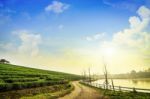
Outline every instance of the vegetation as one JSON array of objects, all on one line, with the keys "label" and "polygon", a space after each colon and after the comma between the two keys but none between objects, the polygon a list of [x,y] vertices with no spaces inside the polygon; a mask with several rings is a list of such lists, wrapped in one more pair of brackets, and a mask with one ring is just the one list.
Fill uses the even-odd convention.
[{"label": "vegetation", "polygon": [[[110,99],[150,99],[150,94],[148,93],[132,92],[126,92],[114,91],[116,92],[108,90],[104,95],[110,97]],[[102,90],[100,91],[104,93],[104,90],[100,89]]]},{"label": "vegetation", "polygon": [[114,78],[150,78],[150,68],[144,71],[141,71],[137,72],[134,70],[133,69],[130,73],[122,74],[116,74],[111,76]]},{"label": "vegetation", "polygon": [[[20,89],[24,90],[25,89],[41,87],[48,86],[56,86],[54,85],[66,86],[68,85],[70,80],[77,80],[81,79],[81,76],[59,72],[44,70],[37,69],[24,67],[23,66],[19,66],[8,64],[0,63],[0,93],[1,91],[0,97],[5,94],[3,93],[7,91],[17,90],[21,90]],[[57,88],[57,87],[52,88],[57,90],[61,88],[64,89],[66,89],[61,87]],[[40,92],[41,91],[37,92],[40,93]]]},{"label": "vegetation", "polygon": [[74,86],[69,84],[65,86],[62,86],[61,90],[55,91],[56,92],[46,93],[41,93],[37,95],[30,95],[22,97],[20,98],[23,99],[55,99],[59,97],[61,97],[71,92],[74,88]]},{"label": "vegetation", "polygon": [[9,64],[10,62],[5,59],[0,59],[0,63],[5,64]]},{"label": "vegetation", "polygon": [[73,86],[72,86],[68,83],[69,84],[64,84],[49,86],[47,86],[32,88],[20,90],[15,90],[11,91],[3,92],[0,93],[0,99],[21,99],[19,98],[23,99],[21,98],[26,99],[47,99],[51,98],[50,99],[54,97],[57,97],[62,96],[68,93],[72,90]]},{"label": "vegetation", "polygon": [[[121,79],[127,79],[140,78],[150,78],[150,67],[149,69],[142,71],[137,72],[134,70],[133,69],[130,73],[118,74],[110,74],[112,75],[108,74],[108,78]],[[100,78],[104,79],[106,77],[103,75],[99,75],[98,78]]]},{"label": "vegetation", "polygon": [[104,63],[104,71],[105,83],[104,81],[106,89],[107,91],[109,83],[108,80],[108,74],[106,66],[106,63]]},{"label": "vegetation", "polygon": [[107,97],[109,99],[150,99],[150,93],[135,92],[128,92],[116,91],[108,90],[106,91],[105,89],[99,88],[92,86],[82,83],[80,84],[82,84],[93,88],[100,92],[101,95],[102,93],[103,97]]}]

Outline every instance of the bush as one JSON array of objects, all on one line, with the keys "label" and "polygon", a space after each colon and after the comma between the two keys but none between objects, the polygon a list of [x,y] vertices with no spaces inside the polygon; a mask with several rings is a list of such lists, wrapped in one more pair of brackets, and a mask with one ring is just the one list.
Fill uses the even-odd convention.
[{"label": "bush", "polygon": [[12,84],[2,83],[0,85],[0,92],[7,91],[7,90],[11,90],[12,88]]},{"label": "bush", "polygon": [[37,81],[39,79],[37,78],[8,78],[4,80],[6,81],[5,82],[9,83],[18,82],[28,82]]}]

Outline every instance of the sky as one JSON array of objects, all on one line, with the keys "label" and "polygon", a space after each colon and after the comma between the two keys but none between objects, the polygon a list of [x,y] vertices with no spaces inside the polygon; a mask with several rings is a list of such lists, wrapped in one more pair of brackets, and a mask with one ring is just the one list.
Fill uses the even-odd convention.
[{"label": "sky", "polygon": [[92,73],[101,74],[103,73],[103,64],[106,63],[109,73],[124,73],[129,72],[133,69],[137,71],[144,70],[150,67],[150,24],[150,0],[0,0],[0,58],[4,58],[8,60],[13,64],[42,69],[59,71],[64,72],[76,74],[80,74],[84,71],[87,71],[90,67]]}]

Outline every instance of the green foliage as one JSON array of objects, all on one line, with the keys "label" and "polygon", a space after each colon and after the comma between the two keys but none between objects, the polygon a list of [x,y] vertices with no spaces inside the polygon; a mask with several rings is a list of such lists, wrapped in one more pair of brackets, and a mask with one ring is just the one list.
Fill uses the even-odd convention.
[{"label": "green foliage", "polygon": [[[31,88],[20,90],[16,90],[4,92],[0,93],[0,99],[23,99],[21,98],[26,99],[30,99],[29,97],[33,97],[31,99],[52,99],[53,95],[54,96],[53,92],[54,93],[60,92],[60,94],[56,94],[55,97],[60,97],[58,96],[61,95],[65,95],[67,90],[67,92],[68,92],[72,91],[69,89],[72,89],[73,86],[68,83],[66,84],[67,83],[63,84],[62,84],[50,86],[45,86],[33,88]],[[47,94],[51,96],[47,97]],[[53,98],[55,99],[57,98]],[[43,98],[44,97],[46,98]]]},{"label": "green foliage", "polygon": [[11,90],[23,89],[28,88],[40,87],[44,86],[48,86],[60,84],[64,84],[69,82],[71,80],[76,80],[81,79],[81,76],[70,74],[59,72],[44,70],[37,69],[24,67],[20,66],[13,65],[9,64],[0,64],[0,90],[1,92]]},{"label": "green foliage", "polygon": [[[19,98],[22,99],[56,99],[65,95],[71,92],[74,88],[74,86],[70,84],[65,84],[65,85],[57,87],[58,86],[55,87],[58,91],[52,92],[50,94],[49,90],[48,93],[44,93],[40,92],[42,93],[35,95],[30,96],[32,95],[28,96],[26,96]],[[57,89],[62,89],[60,90]]]},{"label": "green foliage", "polygon": [[150,99],[150,93],[135,92],[128,92],[130,91],[126,92],[119,91],[107,90],[103,89],[88,85],[81,82],[80,83],[86,86],[88,86],[95,89],[96,90],[100,92],[100,95],[101,93],[104,97],[108,97],[108,99]]},{"label": "green foliage", "polygon": [[115,92],[111,91],[107,91],[105,94],[105,95],[110,97],[110,99],[150,99],[150,94],[148,93],[142,93],[138,92],[140,93],[136,92],[121,92],[117,91]]},{"label": "green foliage", "polygon": [[134,70],[133,69],[130,73],[122,74],[117,74],[111,75],[111,77],[116,78],[150,78],[150,68],[144,71],[141,71],[137,72]]},{"label": "green foliage", "polygon": [[9,64],[10,62],[5,59],[0,59],[0,63],[3,64]]}]

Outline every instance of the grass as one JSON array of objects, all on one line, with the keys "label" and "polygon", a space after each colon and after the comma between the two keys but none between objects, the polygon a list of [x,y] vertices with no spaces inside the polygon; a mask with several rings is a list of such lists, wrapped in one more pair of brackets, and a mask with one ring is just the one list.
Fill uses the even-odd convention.
[{"label": "grass", "polygon": [[[78,80],[82,78],[82,77],[77,75],[65,73],[52,71],[37,69],[24,67],[22,66],[18,66],[10,64],[0,64],[0,98],[3,97],[3,99],[6,97],[16,97],[16,98],[13,99],[17,99],[17,97],[22,97],[22,96],[39,94],[54,92],[56,92],[62,90],[70,89],[71,88],[66,86],[70,86],[69,81],[76,80]],[[5,98],[7,99],[11,99],[12,98]],[[14,95],[17,94],[18,96]],[[20,91],[21,90],[23,91]]]},{"label": "grass", "polygon": [[83,83],[79,82],[82,84],[86,86],[88,86],[95,89],[95,90],[99,91],[99,93],[103,95],[103,96],[108,98],[109,99],[150,99],[150,93],[135,92],[129,92],[115,91],[115,92],[111,90],[107,90],[107,91],[101,88],[98,88],[93,86],[87,85]]},{"label": "grass", "polygon": [[64,95],[72,91],[73,90],[73,86],[68,83],[69,84],[56,85],[50,86],[46,86],[42,87],[32,88],[20,90],[9,91],[5,92],[1,92],[0,95],[0,99],[48,99],[59,97]]},{"label": "grass", "polygon": [[20,99],[55,99],[59,97],[61,97],[71,92],[74,88],[75,87],[71,84],[70,83],[70,87],[66,89],[64,89],[57,91],[49,93],[44,93],[36,95],[28,96],[23,97]]},{"label": "grass", "polygon": [[[106,93],[105,91],[105,95],[110,97],[110,99],[150,99],[150,93],[146,93],[134,92],[121,92],[117,91],[115,92],[108,90]],[[103,91],[104,93],[104,90]]]}]

